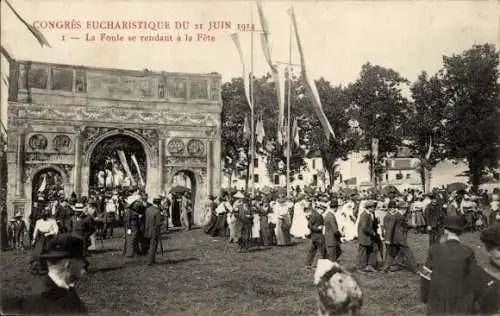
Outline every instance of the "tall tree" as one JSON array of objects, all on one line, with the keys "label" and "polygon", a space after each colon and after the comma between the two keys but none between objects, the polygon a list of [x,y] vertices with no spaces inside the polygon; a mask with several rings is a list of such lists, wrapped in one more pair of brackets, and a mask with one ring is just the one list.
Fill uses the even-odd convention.
[{"label": "tall tree", "polygon": [[[394,70],[367,63],[362,66],[359,78],[353,84],[349,85],[351,107],[354,111],[356,120],[358,121],[363,134],[361,145],[363,150],[369,149],[369,154],[365,156],[365,161],[370,162],[370,168],[375,177],[377,184],[380,180],[380,177],[383,171],[383,166],[382,161],[388,154],[395,153],[402,142],[402,134],[401,127],[406,117],[408,109],[408,100],[402,96],[401,89],[403,85],[407,85],[410,82]],[[373,155],[371,143],[374,138],[378,139],[378,160],[373,159]]]},{"label": "tall tree", "polygon": [[[234,78],[229,82],[222,84],[222,91],[223,108],[222,113],[222,156],[225,162],[224,173],[230,177],[234,173],[239,174],[248,170],[249,164],[248,148],[249,144],[247,139],[243,136],[243,128],[245,115],[250,119],[250,109],[245,98],[243,82],[242,78]],[[285,172],[278,168],[279,161],[286,161],[283,146],[279,145],[276,139],[277,131],[278,109],[274,84],[269,73],[259,78],[253,78],[255,104],[254,113],[254,120],[262,116],[266,136],[264,142],[266,145],[259,148],[256,147],[257,151],[267,156],[267,169],[270,176],[276,173],[280,174]],[[292,173],[298,171],[304,164],[304,151],[300,148],[292,147],[292,152],[291,167]],[[292,104],[296,103],[293,99]]]},{"label": "tall tree", "polygon": [[424,191],[430,191],[430,181],[431,171],[436,164],[442,159],[445,153],[444,140],[445,133],[444,131],[446,110],[446,102],[441,75],[437,74],[429,78],[425,70],[412,85],[410,89],[412,94],[413,101],[410,105],[410,109],[407,114],[407,122],[403,125],[405,139],[409,141],[407,145],[414,155],[420,159],[419,167],[419,171]]},{"label": "tall tree", "polygon": [[[351,128],[349,122],[350,118],[349,111],[349,97],[346,90],[340,86],[334,87],[322,77],[316,83],[317,88],[323,107],[323,109],[334,130],[336,137],[327,139],[319,121],[311,109],[308,103],[303,104],[298,108],[302,110],[303,119],[301,121],[301,127],[303,134],[304,143],[309,153],[314,154],[319,154],[322,159],[324,168],[328,174],[330,185],[333,186],[335,180],[338,176],[336,169],[338,166],[338,161],[347,159],[348,153],[354,149],[356,135]],[[304,98],[300,98],[301,102],[309,102]]]},{"label": "tall tree", "polygon": [[483,170],[487,167],[494,167],[498,164],[499,134],[498,124],[500,120],[498,72],[499,60],[499,54],[494,45],[490,44],[476,45],[460,54],[455,54],[449,57],[443,56],[444,87],[448,103],[447,144],[449,151],[448,155],[453,158],[464,158],[468,160],[470,181],[474,191],[479,186]]}]

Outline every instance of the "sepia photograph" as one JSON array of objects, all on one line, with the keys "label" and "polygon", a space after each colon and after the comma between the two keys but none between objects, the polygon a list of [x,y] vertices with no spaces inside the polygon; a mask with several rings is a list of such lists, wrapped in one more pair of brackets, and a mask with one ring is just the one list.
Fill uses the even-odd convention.
[{"label": "sepia photograph", "polygon": [[140,0],[0,0],[0,245],[0,315],[161,315],[184,316],[275,315],[279,316],[500,315],[500,1],[404,1],[214,0],[210,1]]}]

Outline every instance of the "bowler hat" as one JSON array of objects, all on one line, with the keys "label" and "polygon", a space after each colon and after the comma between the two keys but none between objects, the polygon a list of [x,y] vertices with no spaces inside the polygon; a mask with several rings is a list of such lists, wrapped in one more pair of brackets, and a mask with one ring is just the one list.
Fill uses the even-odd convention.
[{"label": "bowler hat", "polygon": [[375,201],[367,201],[365,205],[365,208],[375,208],[377,204]]},{"label": "bowler hat", "polygon": [[444,219],[444,228],[453,232],[459,232],[463,231],[465,227],[463,218],[459,216],[449,216]]},{"label": "bowler hat", "polygon": [[47,246],[47,250],[40,255],[41,258],[49,259],[51,258],[55,259],[72,258],[84,258],[84,240],[76,236],[69,234],[65,233],[56,236],[48,242]]},{"label": "bowler hat", "polygon": [[208,199],[211,200],[215,200],[217,197],[211,194],[209,196],[208,194]]},{"label": "bowler hat", "polygon": [[500,246],[500,224],[495,224],[491,226],[482,231],[480,238],[482,242],[488,244],[498,247]]},{"label": "bowler hat", "polygon": [[157,196],[159,197],[156,197],[152,199],[153,203],[160,203],[162,200],[163,199],[162,196]]},{"label": "bowler hat", "polygon": [[338,207],[339,205],[338,200],[335,198],[333,198],[330,203],[330,207],[333,208]]}]

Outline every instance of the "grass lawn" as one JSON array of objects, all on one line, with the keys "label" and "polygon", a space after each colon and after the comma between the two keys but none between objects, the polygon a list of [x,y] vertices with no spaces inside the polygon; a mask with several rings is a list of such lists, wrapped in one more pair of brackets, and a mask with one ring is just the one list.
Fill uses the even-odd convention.
[{"label": "grass lawn", "polygon": [[[158,265],[150,267],[144,264],[144,258],[123,258],[121,248],[123,241],[119,238],[106,240],[104,248],[90,258],[91,268],[89,275],[78,284],[78,289],[91,314],[108,315],[140,314],[151,315],[317,315],[313,272],[304,270],[305,258],[309,241],[299,240],[296,245],[288,247],[257,248],[249,253],[238,254],[236,245],[230,244],[224,238],[212,238],[198,229],[187,232],[173,232],[167,236],[165,256],[157,255]],[[368,275],[360,274],[359,278],[365,295],[363,315],[422,315],[424,306],[419,303],[419,277],[406,272],[397,272],[390,274],[377,273]],[[1,255],[1,294],[20,295],[28,292],[35,277],[28,273],[29,252],[8,251]],[[420,264],[425,259],[428,240],[426,235],[418,235],[411,233],[408,240]],[[343,254],[339,262],[346,267],[354,267],[357,245],[354,241],[343,245]],[[478,239],[478,233],[463,235],[464,242],[475,249],[479,261],[487,261],[487,256]]]}]

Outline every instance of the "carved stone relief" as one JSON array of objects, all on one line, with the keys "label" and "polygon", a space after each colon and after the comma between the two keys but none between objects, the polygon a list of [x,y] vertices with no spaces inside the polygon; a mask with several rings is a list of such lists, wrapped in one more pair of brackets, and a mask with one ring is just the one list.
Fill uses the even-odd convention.
[{"label": "carved stone relief", "polygon": [[47,148],[48,142],[47,138],[44,135],[40,134],[36,134],[31,136],[28,143],[32,150],[44,150]]}]

